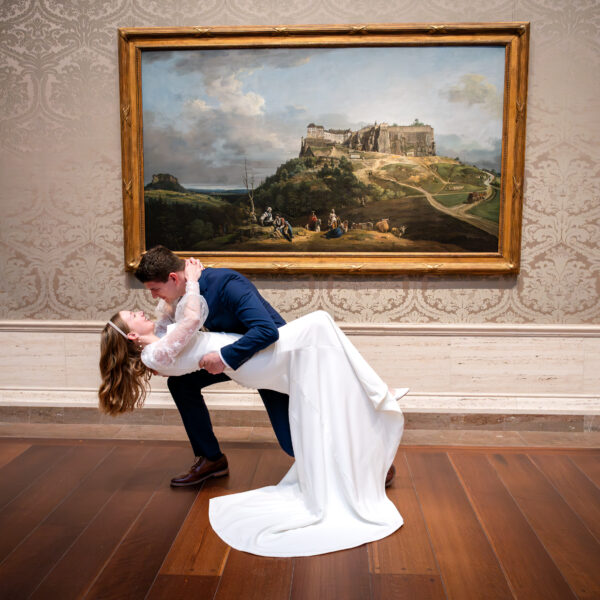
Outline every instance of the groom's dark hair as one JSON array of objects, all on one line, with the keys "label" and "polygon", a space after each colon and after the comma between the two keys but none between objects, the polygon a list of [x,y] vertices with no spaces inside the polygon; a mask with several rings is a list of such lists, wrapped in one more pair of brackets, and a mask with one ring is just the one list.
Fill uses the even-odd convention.
[{"label": "groom's dark hair", "polygon": [[136,278],[143,283],[150,281],[167,282],[170,273],[175,272],[183,271],[185,267],[185,260],[180,258],[167,248],[161,245],[159,245],[150,249],[143,254],[140,260],[139,264],[134,273]]}]

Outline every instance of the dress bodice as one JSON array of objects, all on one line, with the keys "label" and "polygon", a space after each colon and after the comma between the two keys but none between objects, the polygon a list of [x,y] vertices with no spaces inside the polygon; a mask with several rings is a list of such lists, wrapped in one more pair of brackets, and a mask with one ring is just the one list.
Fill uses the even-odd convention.
[{"label": "dress bodice", "polygon": [[[160,375],[171,376],[178,376],[198,370],[198,363],[205,354],[218,351],[223,347],[234,342],[241,337],[239,334],[197,331],[179,353],[174,361],[167,365],[161,365],[156,363],[152,358],[150,354],[141,357],[145,365],[157,371]],[[230,374],[231,370],[226,368],[226,373]],[[145,348],[149,348],[152,352],[151,345]],[[167,331],[174,325],[167,327]]]}]

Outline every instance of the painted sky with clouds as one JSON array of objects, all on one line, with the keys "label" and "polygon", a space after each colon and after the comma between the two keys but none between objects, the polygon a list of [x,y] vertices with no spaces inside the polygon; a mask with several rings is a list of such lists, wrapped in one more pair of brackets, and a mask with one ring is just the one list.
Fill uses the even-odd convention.
[{"label": "painted sky with clouds", "polygon": [[417,119],[434,127],[438,153],[498,155],[501,141],[504,47],[446,47],[266,49],[183,51],[144,51],[142,55],[142,75],[145,182],[150,181],[153,173],[171,173],[184,185],[206,185],[242,187],[244,158],[258,181],[274,172],[281,163],[298,156],[301,138],[311,122],[330,128],[354,130],[374,122],[407,125]]}]

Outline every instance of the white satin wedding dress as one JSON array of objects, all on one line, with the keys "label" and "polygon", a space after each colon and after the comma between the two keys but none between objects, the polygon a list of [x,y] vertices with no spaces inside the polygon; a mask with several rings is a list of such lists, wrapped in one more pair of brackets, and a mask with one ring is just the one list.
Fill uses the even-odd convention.
[{"label": "white satin wedding dress", "polygon": [[[256,354],[238,369],[224,371],[231,379],[246,387],[272,389],[290,395],[289,414],[295,462],[281,481],[275,485],[210,500],[209,517],[212,527],[225,542],[236,549],[264,556],[285,557],[314,555],[349,548],[386,537],[403,525],[403,519],[385,493],[385,477],[397,451],[405,421],[397,401],[408,389],[395,390],[393,395],[326,312],[316,311],[289,323],[279,329],[279,341]],[[146,365],[164,375],[179,375],[196,370],[201,357],[239,339],[239,335],[197,331],[208,314],[207,302],[198,294],[198,284],[191,284],[177,307],[176,320],[161,340],[144,348],[141,358]]]}]

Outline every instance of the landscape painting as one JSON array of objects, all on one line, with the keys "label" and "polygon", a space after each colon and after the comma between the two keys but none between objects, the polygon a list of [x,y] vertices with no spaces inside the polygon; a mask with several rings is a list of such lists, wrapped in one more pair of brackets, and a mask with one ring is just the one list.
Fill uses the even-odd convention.
[{"label": "landscape painting", "polygon": [[504,48],[492,47],[459,47],[327,48],[144,52],[142,56],[146,246],[162,243],[175,250],[210,251],[294,251],[497,252],[498,240],[504,74]]},{"label": "landscape painting", "polygon": [[[449,257],[499,257],[504,249],[502,223],[506,216],[506,154],[508,98],[506,43],[400,44],[289,47],[271,44],[239,47],[209,44],[205,47],[143,47],[139,55],[140,137],[143,141],[139,181],[143,197],[143,247],[162,244],[179,253],[220,260],[225,267],[229,256],[277,262],[303,257],[305,267],[333,256],[369,257]],[[507,163],[514,175],[514,160]]]}]

